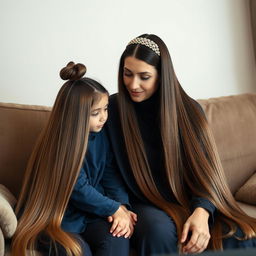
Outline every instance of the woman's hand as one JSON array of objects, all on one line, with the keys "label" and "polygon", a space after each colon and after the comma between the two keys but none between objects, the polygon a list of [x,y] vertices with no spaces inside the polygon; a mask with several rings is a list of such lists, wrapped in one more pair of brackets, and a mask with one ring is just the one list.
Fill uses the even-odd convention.
[{"label": "woman's hand", "polygon": [[[209,212],[204,209],[200,207],[195,209],[193,213],[187,220],[184,225],[182,234],[181,243],[187,243],[183,245],[182,252],[183,253],[200,253],[204,251],[207,247],[210,239],[209,224],[208,226]],[[187,241],[189,232],[191,232],[191,236],[188,242]]]},{"label": "woman's hand", "polygon": [[130,238],[134,230],[134,226],[136,221],[137,221],[137,215],[134,213],[130,211],[128,211],[124,205],[121,205],[118,209],[113,215],[108,217],[108,221],[113,223],[112,224],[110,231],[114,237],[115,236],[119,237],[123,236],[126,238]]}]

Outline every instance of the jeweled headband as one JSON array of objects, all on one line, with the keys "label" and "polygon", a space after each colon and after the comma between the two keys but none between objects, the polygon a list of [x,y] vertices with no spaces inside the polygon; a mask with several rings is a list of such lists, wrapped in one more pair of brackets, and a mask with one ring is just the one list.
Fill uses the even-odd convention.
[{"label": "jeweled headband", "polygon": [[137,37],[139,38],[136,38],[130,41],[127,46],[133,44],[139,44],[144,45],[148,47],[153,50],[156,54],[160,56],[160,51],[158,45],[153,41],[149,39],[141,37]]}]

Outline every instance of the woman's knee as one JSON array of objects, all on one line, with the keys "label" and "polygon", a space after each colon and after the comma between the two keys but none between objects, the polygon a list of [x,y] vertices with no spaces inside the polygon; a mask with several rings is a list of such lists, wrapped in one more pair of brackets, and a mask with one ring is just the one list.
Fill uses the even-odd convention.
[{"label": "woman's knee", "polygon": [[137,227],[136,225],[135,229],[134,236],[137,239],[146,239],[153,243],[161,241],[163,242],[166,241],[174,243],[177,243],[177,235],[176,226],[169,223],[152,223],[149,225],[141,225]]},{"label": "woman's knee", "polygon": [[135,207],[135,211],[137,210],[138,217],[138,221],[135,227],[134,235],[134,239],[139,240],[146,240],[150,243],[160,243],[158,242],[164,243],[168,243],[177,244],[177,233],[176,226],[173,220],[163,211],[153,206],[144,205],[140,205]]}]

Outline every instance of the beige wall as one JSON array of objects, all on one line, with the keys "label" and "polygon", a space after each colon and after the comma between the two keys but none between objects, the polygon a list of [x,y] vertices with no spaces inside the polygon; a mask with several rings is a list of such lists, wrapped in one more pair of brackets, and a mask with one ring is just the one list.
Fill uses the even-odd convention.
[{"label": "beige wall", "polygon": [[146,32],[158,34],[166,43],[170,50],[178,77],[185,90],[194,98],[204,98],[248,92],[256,92],[256,69],[254,60],[248,0],[134,0],[125,1],[121,0],[96,0],[92,1],[78,0],[73,1],[63,0],[17,0],[1,1],[0,16],[1,45],[0,50],[0,101],[34,104],[52,105],[58,90],[63,83],[58,77],[58,70],[70,60],[86,63],[88,70],[88,76],[96,78],[108,88],[111,93],[116,92],[116,83],[118,60],[127,42],[134,37]]}]

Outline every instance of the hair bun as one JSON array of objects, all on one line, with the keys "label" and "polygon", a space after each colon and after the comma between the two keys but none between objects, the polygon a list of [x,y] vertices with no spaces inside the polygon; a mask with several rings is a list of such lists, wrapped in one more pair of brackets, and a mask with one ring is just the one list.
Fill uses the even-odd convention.
[{"label": "hair bun", "polygon": [[75,63],[71,61],[65,67],[60,70],[60,77],[64,80],[77,80],[81,78],[85,75],[87,68],[86,70],[86,66],[80,63],[75,64]]}]

